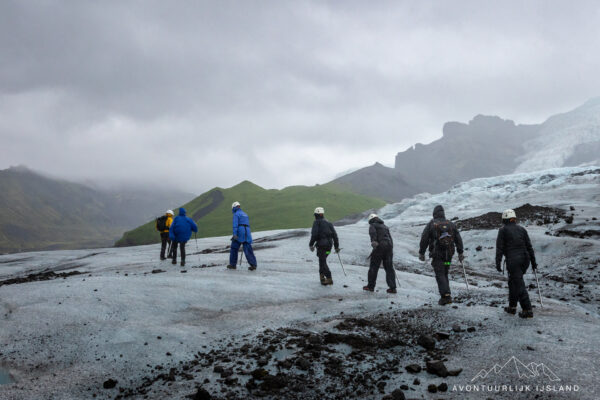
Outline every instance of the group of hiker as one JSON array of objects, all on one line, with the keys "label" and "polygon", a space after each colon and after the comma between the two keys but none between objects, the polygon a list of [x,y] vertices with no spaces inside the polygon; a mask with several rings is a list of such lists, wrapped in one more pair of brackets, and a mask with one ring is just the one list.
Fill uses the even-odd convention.
[{"label": "group of hiker", "polygon": [[[502,226],[498,232],[496,244],[496,269],[502,273],[501,263],[504,256],[508,273],[509,303],[503,310],[510,314],[516,314],[518,303],[522,309],[518,316],[525,318],[533,318],[532,307],[523,277],[530,264],[535,272],[537,265],[535,256],[527,230],[516,223],[516,212],[509,209],[502,213]],[[437,205],[433,211],[433,217],[425,227],[422,233],[419,246],[419,260],[424,262],[427,249],[440,294],[439,305],[452,304],[452,298],[448,276],[453,257],[456,251],[460,264],[464,259],[464,247],[460,233],[455,224],[446,218],[443,206]],[[389,229],[377,214],[370,214],[368,218],[370,240],[372,248],[368,273],[368,283],[362,289],[369,292],[374,292],[379,269],[382,263],[386,274],[387,292],[391,294],[397,293],[397,279],[393,263],[393,240]],[[180,208],[178,216],[173,219],[173,212],[169,209],[164,216],[157,220],[157,229],[161,234],[161,259],[172,258],[175,265],[178,245],[181,253],[181,265],[185,266],[185,245],[191,236],[191,232],[197,232],[198,228],[194,221],[186,215],[185,208]],[[325,286],[334,284],[332,275],[327,263],[327,259],[333,249],[336,254],[340,252],[339,238],[333,224],[324,217],[325,211],[323,207],[317,207],[314,211],[314,217],[309,244],[310,251],[315,251],[319,261],[320,283]],[[250,272],[257,269],[257,261],[253,251],[249,217],[241,208],[240,202],[232,203],[232,232],[228,269],[236,269],[239,249],[243,246],[243,252],[248,262]],[[166,245],[169,244],[170,251],[165,258]]]}]

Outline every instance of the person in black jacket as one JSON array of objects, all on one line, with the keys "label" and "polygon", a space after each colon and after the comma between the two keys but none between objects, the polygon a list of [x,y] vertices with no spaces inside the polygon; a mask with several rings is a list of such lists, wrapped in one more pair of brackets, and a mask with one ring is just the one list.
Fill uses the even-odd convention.
[{"label": "person in black jacket", "polygon": [[370,267],[368,273],[368,285],[362,288],[366,291],[374,291],[379,268],[382,262],[386,273],[386,281],[388,286],[387,293],[396,293],[396,277],[393,265],[393,241],[389,229],[379,217],[375,214],[371,214],[368,219],[369,225],[369,232],[371,243],[373,250],[370,257],[371,257]]},{"label": "person in black jacket", "polygon": [[462,262],[464,258],[463,251],[463,243],[459,232],[454,224],[446,219],[444,210],[441,205],[437,205],[433,211],[433,218],[425,227],[420,240],[419,259],[425,262],[425,251],[429,248],[429,255],[432,260],[432,266],[433,266],[439,291],[441,297],[437,304],[444,305],[452,303],[452,299],[450,289],[448,277],[448,272],[455,249],[458,253],[459,262]]},{"label": "person in black jacket", "polygon": [[311,251],[315,251],[315,244],[319,261],[319,269],[321,284],[324,285],[332,285],[333,283],[332,276],[326,260],[333,246],[337,254],[340,251],[338,237],[333,224],[328,221],[324,218],[324,209],[321,207],[317,207],[314,212],[315,220],[312,227],[311,236],[309,247]]},{"label": "person in black jacket", "polygon": [[531,261],[532,269],[537,270],[537,265],[533,248],[526,229],[516,224],[516,213],[510,209],[504,211],[502,215],[503,226],[499,229],[496,244],[496,269],[502,273],[501,265],[502,257],[505,256],[508,275],[509,297],[509,305],[503,309],[510,314],[516,315],[517,303],[520,303],[522,310],[518,315],[523,318],[533,318],[532,306],[530,300],[523,277]]}]

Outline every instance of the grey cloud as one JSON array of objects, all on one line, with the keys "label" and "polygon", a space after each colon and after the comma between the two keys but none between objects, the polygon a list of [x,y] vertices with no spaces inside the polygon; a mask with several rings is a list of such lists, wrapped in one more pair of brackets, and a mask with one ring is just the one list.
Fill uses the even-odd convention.
[{"label": "grey cloud", "polygon": [[395,154],[416,142],[428,142],[440,136],[442,124],[448,120],[468,120],[478,113],[494,114],[521,122],[539,122],[550,114],[567,110],[600,93],[598,41],[600,37],[599,6],[594,2],[505,2],[494,4],[471,1],[449,2],[396,1],[304,2],[149,2],[93,1],[37,2],[0,2],[0,135],[3,141],[2,168],[19,163],[71,178],[144,183],[166,182],[197,193],[216,185],[227,186],[246,178],[268,187],[327,181],[339,171],[379,161],[391,163]]}]

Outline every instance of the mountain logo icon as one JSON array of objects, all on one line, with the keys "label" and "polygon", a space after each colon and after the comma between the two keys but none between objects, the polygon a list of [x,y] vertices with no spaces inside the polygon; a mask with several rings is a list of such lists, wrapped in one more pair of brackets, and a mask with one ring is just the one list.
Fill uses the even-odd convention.
[{"label": "mountain logo icon", "polygon": [[484,379],[493,374],[496,375],[506,374],[514,370],[517,374],[519,378],[525,378],[529,379],[533,378],[544,377],[553,382],[561,381],[560,379],[549,367],[542,363],[538,363],[532,362],[528,364],[522,363],[517,357],[513,356],[502,365],[496,364],[491,368],[489,370],[483,369],[477,373],[471,382],[473,382],[479,379]]}]

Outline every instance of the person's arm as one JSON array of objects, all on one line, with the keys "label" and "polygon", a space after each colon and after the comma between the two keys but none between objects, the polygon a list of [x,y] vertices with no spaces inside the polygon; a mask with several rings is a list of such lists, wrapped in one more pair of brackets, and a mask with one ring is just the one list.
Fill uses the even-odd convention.
[{"label": "person's arm", "polygon": [[339,248],[339,242],[337,233],[332,223],[329,223],[332,232],[334,244],[334,247],[337,251]]},{"label": "person's arm", "polygon": [[457,252],[459,255],[464,253],[464,248],[462,238],[459,231],[456,227],[456,225],[452,223],[453,230],[455,235],[454,239],[455,241]]},{"label": "person's arm", "polygon": [[313,225],[311,231],[311,238],[309,243],[309,247],[313,247],[316,242],[317,242],[318,238],[318,221],[314,220]]},{"label": "person's arm", "polygon": [[425,226],[421,236],[419,253],[420,255],[424,255],[426,251],[429,244],[430,238],[430,229],[431,222]]},{"label": "person's arm", "polygon": [[534,251],[529,237],[526,229],[524,228],[523,228],[525,239],[526,248],[530,258],[532,267],[534,270],[537,269],[537,264]]},{"label": "person's arm", "polygon": [[194,220],[188,217],[188,218],[190,222],[191,228],[193,232],[198,232],[198,227]]},{"label": "person's arm", "polygon": [[232,225],[233,237],[236,238],[237,238],[237,234],[239,225],[239,219],[237,213],[235,213],[233,214]]},{"label": "person's arm", "polygon": [[504,254],[504,233],[503,228],[500,228],[498,232],[496,243],[496,268],[498,271],[502,271],[501,266],[502,258]]}]

